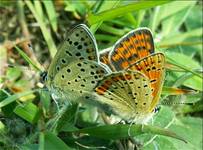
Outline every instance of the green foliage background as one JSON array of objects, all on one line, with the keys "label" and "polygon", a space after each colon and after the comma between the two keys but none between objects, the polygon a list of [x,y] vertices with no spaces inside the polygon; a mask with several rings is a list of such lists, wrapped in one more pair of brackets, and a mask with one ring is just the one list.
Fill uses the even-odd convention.
[{"label": "green foliage background", "polygon": [[[202,98],[202,12],[202,2],[193,0],[187,1],[172,1],[168,0],[160,1],[109,1],[105,0],[93,1],[84,0],[70,1],[47,1],[12,1],[0,0],[0,7],[1,16],[0,27],[0,63],[1,67],[0,78],[0,149],[23,149],[27,150],[42,149],[52,149],[133,149],[154,150],[152,149],[169,150],[201,150],[203,146],[202,131],[202,113],[203,109]],[[147,27],[151,29],[155,40],[156,51],[163,52],[166,56],[169,65],[164,85],[166,87],[163,91],[161,102],[165,102],[173,103],[173,105],[162,105],[160,110],[157,115],[153,118],[153,123],[143,127],[139,125],[133,125],[130,127],[133,138],[129,138],[128,133],[129,125],[118,124],[108,125],[102,120],[95,107],[91,106],[79,106],[75,104],[68,107],[64,105],[59,111],[46,90],[41,90],[42,84],[39,80],[40,73],[36,68],[43,70],[48,67],[56,52],[58,47],[64,38],[64,33],[78,23],[84,23],[88,25],[95,36],[100,50],[110,47],[121,37],[126,33],[134,29],[141,27]],[[172,91],[176,88],[184,89],[185,94],[179,94]],[[36,67],[32,67],[29,57],[33,61]],[[15,46],[19,46],[21,50],[15,48]]]}]

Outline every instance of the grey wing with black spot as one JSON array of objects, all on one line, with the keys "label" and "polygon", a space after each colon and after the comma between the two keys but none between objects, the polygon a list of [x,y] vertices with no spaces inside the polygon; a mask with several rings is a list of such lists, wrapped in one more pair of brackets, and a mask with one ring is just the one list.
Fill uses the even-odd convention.
[{"label": "grey wing with black spot", "polygon": [[77,102],[80,98],[87,100],[94,99],[93,96],[94,89],[95,87],[102,78],[107,74],[107,72],[102,66],[97,63],[93,61],[87,60],[75,60],[67,66],[63,68],[58,72],[54,78],[53,82],[51,84],[52,89],[59,91],[63,94],[60,95],[65,95],[65,96],[68,100]]},{"label": "grey wing with black spot", "polygon": [[83,24],[80,24],[73,28],[71,31],[67,32],[66,38],[60,47],[50,65],[48,71],[48,77],[49,79],[53,79],[57,72],[61,70],[63,68],[68,65],[75,60],[92,60],[98,62],[99,62],[98,58],[96,41],[94,37],[87,26]]}]

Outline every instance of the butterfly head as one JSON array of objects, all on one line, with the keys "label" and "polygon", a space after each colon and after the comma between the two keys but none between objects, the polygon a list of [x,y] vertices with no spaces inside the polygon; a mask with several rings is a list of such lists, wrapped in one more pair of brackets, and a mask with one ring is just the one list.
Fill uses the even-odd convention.
[{"label": "butterfly head", "polygon": [[41,72],[40,75],[40,80],[43,84],[44,83],[47,81],[47,72],[45,71],[43,72]]}]

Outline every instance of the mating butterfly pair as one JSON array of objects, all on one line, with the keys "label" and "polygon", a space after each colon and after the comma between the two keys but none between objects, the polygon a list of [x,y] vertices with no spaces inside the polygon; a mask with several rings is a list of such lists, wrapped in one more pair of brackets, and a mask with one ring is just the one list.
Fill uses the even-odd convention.
[{"label": "mating butterfly pair", "polygon": [[151,33],[148,29],[144,28],[138,30],[134,30],[124,36],[113,46],[111,50],[102,52],[99,59],[95,37],[94,37],[86,26],[81,24],[74,28],[68,33],[67,37],[59,49],[52,62],[48,70],[47,83],[48,88],[59,97],[64,97],[70,101],[79,102],[83,102],[99,104],[108,106],[113,112],[122,118],[129,121],[141,123],[154,113],[153,111],[159,100],[164,78],[164,55],[161,53],[154,53],[154,45]]}]

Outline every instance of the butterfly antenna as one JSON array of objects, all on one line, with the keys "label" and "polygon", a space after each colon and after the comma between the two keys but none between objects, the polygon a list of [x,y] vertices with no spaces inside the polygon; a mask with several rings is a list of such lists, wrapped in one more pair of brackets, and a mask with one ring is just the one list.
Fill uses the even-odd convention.
[{"label": "butterfly antenna", "polygon": [[195,105],[195,103],[191,103],[177,102],[162,102],[161,105]]}]

